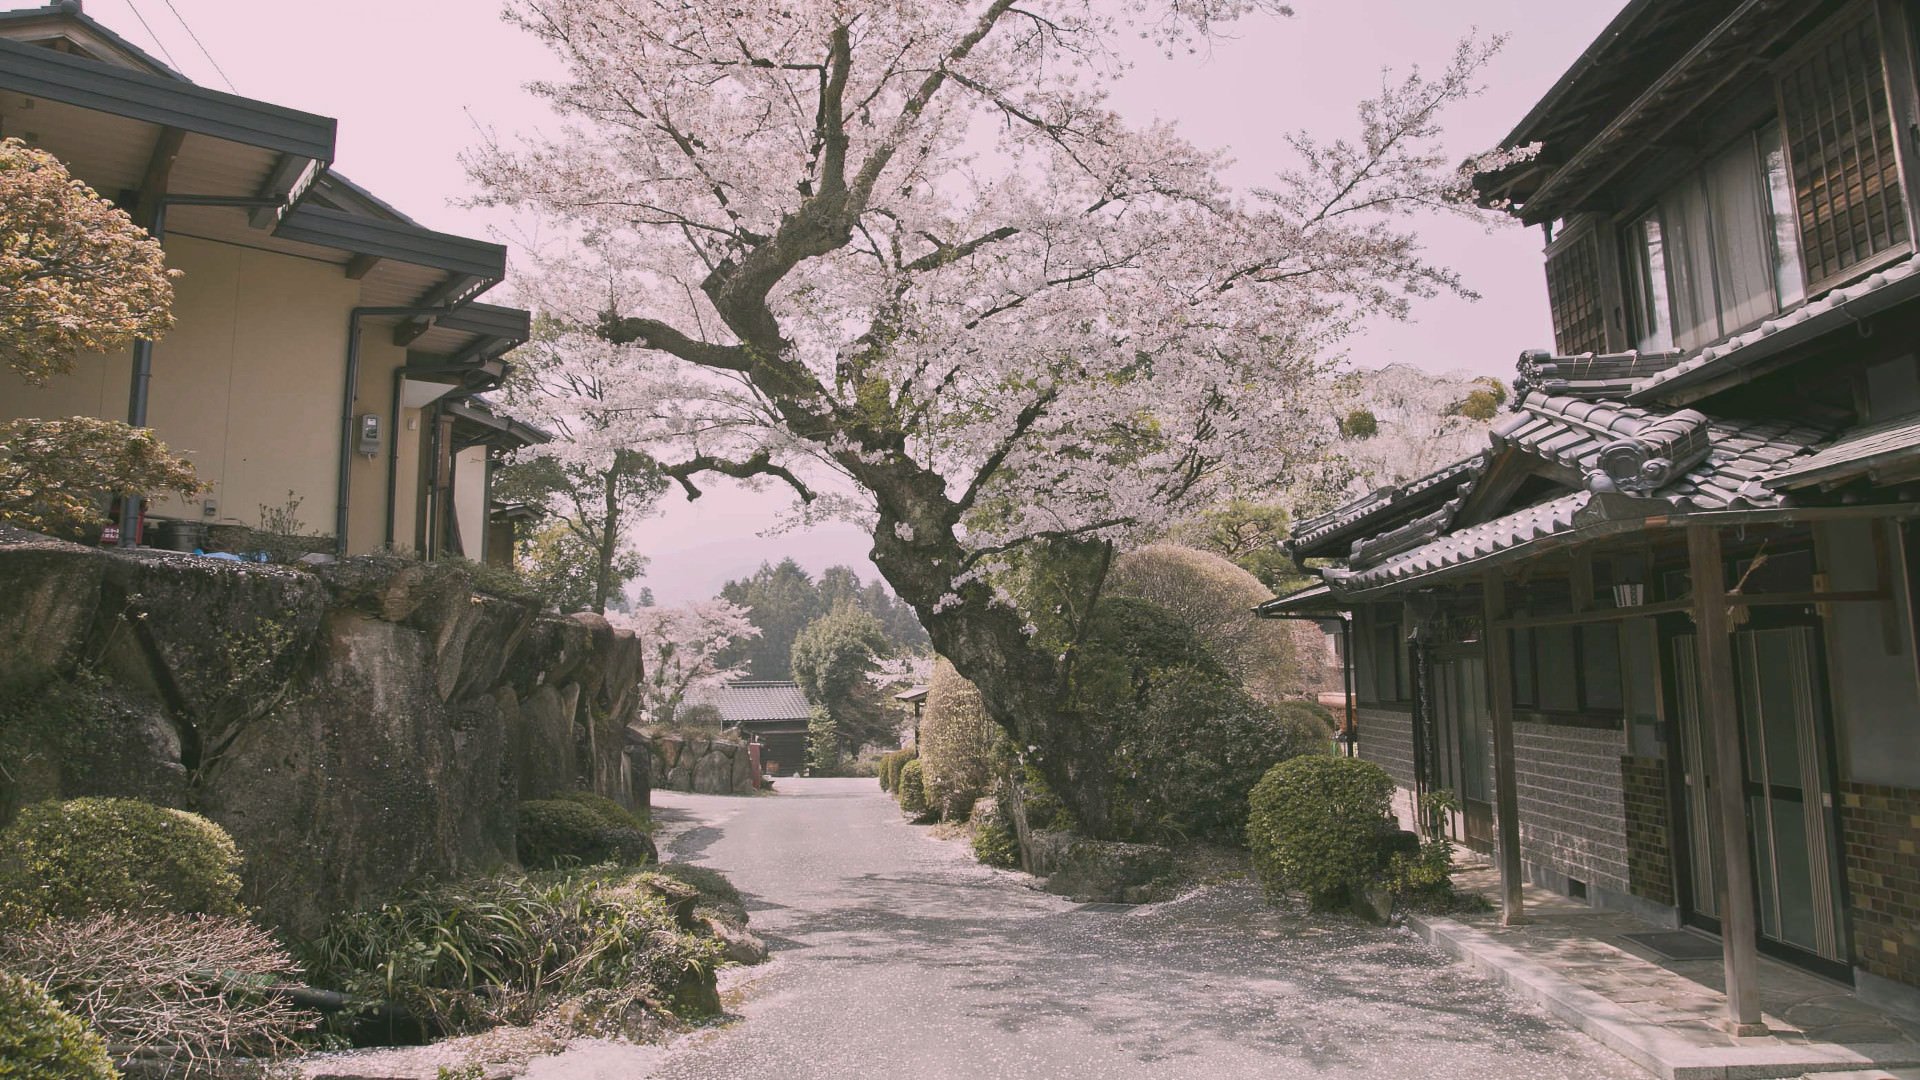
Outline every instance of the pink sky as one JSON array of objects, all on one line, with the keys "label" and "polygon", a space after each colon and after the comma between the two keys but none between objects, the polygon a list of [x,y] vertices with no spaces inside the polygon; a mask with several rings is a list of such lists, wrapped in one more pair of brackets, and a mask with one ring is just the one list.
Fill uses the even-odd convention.
[{"label": "pink sky", "polygon": [[[536,43],[500,21],[494,0],[171,0],[240,94],[339,118],[338,169],[427,226],[482,236],[503,222],[453,203],[471,188],[457,159],[483,125],[505,133],[541,125],[546,113],[521,88],[553,67]],[[1442,66],[1458,38],[1474,29],[1511,36],[1485,76],[1490,91],[1456,110],[1446,124],[1450,149],[1460,157],[1496,144],[1604,26],[1618,4],[1546,4],[1525,0],[1294,0],[1295,18],[1250,20],[1207,55],[1172,59],[1146,55],[1118,94],[1127,116],[1171,118],[1196,143],[1226,148],[1237,162],[1232,179],[1253,185],[1287,164],[1283,133],[1303,127],[1327,138],[1352,131],[1353,105],[1379,89],[1381,67]],[[1348,346],[1355,364],[1407,362],[1432,370],[1508,376],[1520,350],[1551,345],[1537,231],[1437,221],[1425,233],[1431,254],[1462,272],[1483,301],[1437,300],[1421,306],[1412,324],[1381,323]],[[848,562],[870,576],[866,538],[851,526],[831,525],[763,538],[785,500],[715,483],[696,504],[673,494],[640,536],[653,562],[645,581],[663,604],[710,596],[722,582],[789,553],[813,570]],[[177,68],[204,86],[227,86],[164,0],[85,0],[86,12],[151,52],[170,54]]]}]

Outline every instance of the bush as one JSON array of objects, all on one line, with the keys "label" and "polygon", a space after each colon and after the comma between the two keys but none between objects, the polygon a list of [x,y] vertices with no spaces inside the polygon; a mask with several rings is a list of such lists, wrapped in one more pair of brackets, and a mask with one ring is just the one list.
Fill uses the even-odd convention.
[{"label": "bush", "polygon": [[573,865],[588,865],[606,862],[640,864],[655,860],[656,852],[650,836],[640,828],[637,820],[608,799],[603,806],[579,798],[577,793],[551,799],[525,801],[519,807],[517,842],[520,864],[530,869],[553,869]]},{"label": "bush", "polygon": [[1017,869],[1020,865],[1020,852],[1016,833],[1007,815],[996,802],[982,802],[972,817],[973,831],[971,846],[978,861],[986,865],[1004,869]]},{"label": "bush", "polygon": [[902,766],[896,792],[902,810],[916,816],[926,813],[928,808],[923,777],[923,767],[920,760],[916,759],[907,762]]},{"label": "bush", "polygon": [[878,772],[882,789],[891,792],[897,792],[900,773],[907,761],[914,760],[918,754],[917,748],[906,748],[882,755]]},{"label": "bush", "polygon": [[298,1009],[271,988],[297,982],[292,960],[265,930],[239,919],[147,913],[108,913],[81,919],[52,919],[0,941],[0,965],[52,988],[62,1004],[103,1034],[117,1047],[175,1063],[191,1076],[215,1056],[265,1057],[288,1050],[317,1017]]},{"label": "bush", "polygon": [[987,716],[980,693],[945,660],[936,661],[919,730],[919,754],[927,804],[947,820],[965,819],[975,801],[985,796],[994,782],[998,725]]},{"label": "bush", "polygon": [[682,929],[662,895],[645,884],[657,872],[598,868],[554,873],[514,875],[430,886],[371,910],[335,918],[308,952],[312,980],[367,1002],[395,1005],[426,1021],[431,1032],[473,1032],[503,1023],[528,1023],[565,1000],[592,995],[599,1010],[612,1015],[665,1014],[702,1017],[719,1009],[713,974],[722,957],[720,944]]},{"label": "bush", "polygon": [[1264,705],[1247,692],[1190,628],[1159,606],[1126,596],[1104,600],[1087,635],[1071,701],[1106,748],[1089,745],[1088,752],[1108,755],[1108,768],[1089,772],[1104,779],[1112,832],[1110,839],[1151,842],[1198,838],[1231,845],[1245,837],[1248,792],[1271,765],[1293,756],[1324,751],[1330,731],[1313,713],[1296,706],[1277,709]]},{"label": "bush", "polygon": [[1393,782],[1383,768],[1362,759],[1330,756],[1301,756],[1271,768],[1251,792],[1247,835],[1255,873],[1271,898],[1289,891],[1303,893],[1314,910],[1330,910],[1350,906],[1379,873],[1384,838],[1398,832],[1389,816]]},{"label": "bush", "polygon": [[101,1038],[64,1010],[39,987],[18,976],[0,970],[0,1076],[22,1080],[118,1080],[120,1074],[113,1068]]},{"label": "bush", "polygon": [[140,910],[231,916],[246,914],[239,900],[241,859],[233,840],[223,829],[198,815],[129,799],[85,798],[29,805],[0,837],[0,922],[31,923],[50,917],[80,917],[105,911]]},{"label": "bush", "polygon": [[582,791],[571,791],[552,796],[554,800],[574,803],[585,807],[610,828],[637,830],[650,835],[652,831],[651,822],[645,817],[629,810],[613,799],[592,792]]},{"label": "bush", "polygon": [[1253,574],[1218,554],[1175,544],[1160,543],[1126,553],[1115,560],[1106,584],[1111,594],[1141,599],[1155,604],[1192,632],[1238,682],[1264,704],[1276,705],[1305,689],[1308,675],[1295,647],[1294,623],[1252,617],[1251,609],[1271,598],[1271,591]]}]

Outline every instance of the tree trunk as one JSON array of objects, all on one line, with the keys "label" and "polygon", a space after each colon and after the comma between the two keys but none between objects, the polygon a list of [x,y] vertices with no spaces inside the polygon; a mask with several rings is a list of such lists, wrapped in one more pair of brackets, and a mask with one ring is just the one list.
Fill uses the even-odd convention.
[{"label": "tree trunk", "polygon": [[612,470],[602,474],[604,507],[601,534],[598,542],[596,575],[594,589],[593,612],[604,615],[611,590],[612,565],[619,539],[618,528],[619,509],[616,491],[616,477]]},{"label": "tree trunk", "polygon": [[[952,540],[912,543],[895,538],[885,516],[875,535],[874,562],[896,592],[917,610],[937,652],[979,690],[986,712],[1011,736],[1022,759],[1033,765],[1075,816],[1086,836],[1111,840],[1115,829],[1109,804],[1113,750],[1108,732],[1095,728],[1066,702],[1063,659],[1044,650],[1024,630],[1023,618],[1015,609],[993,602],[991,589],[977,581],[960,588],[961,604],[941,603],[952,592],[950,567],[960,566],[964,553]],[[948,550],[937,555],[925,549],[937,546]]]}]

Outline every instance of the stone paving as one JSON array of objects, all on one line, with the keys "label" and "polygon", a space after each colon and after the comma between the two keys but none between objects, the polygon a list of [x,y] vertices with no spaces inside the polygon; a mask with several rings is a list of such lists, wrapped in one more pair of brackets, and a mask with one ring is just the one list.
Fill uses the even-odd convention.
[{"label": "stone paving", "polygon": [[[1768,1036],[1738,1039],[1726,1033],[1721,959],[1673,960],[1624,936],[1663,929],[1627,913],[1599,910],[1529,886],[1526,893],[1529,921],[1523,926],[1501,927],[1497,912],[1415,920],[1424,936],[1486,969],[1500,969],[1509,984],[1657,1074],[1675,1077],[1788,1077],[1868,1066],[1920,1066],[1920,1020],[1888,1014],[1860,1002],[1846,986],[1769,959],[1762,959],[1761,993]],[[1491,897],[1497,893],[1497,875],[1490,866],[1464,867],[1456,880]]]}]

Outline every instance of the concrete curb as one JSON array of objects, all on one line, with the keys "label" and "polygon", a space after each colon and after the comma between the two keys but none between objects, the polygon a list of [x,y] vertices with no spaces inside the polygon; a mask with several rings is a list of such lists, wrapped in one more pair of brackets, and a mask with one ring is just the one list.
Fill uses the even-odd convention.
[{"label": "concrete curb", "polygon": [[1495,980],[1519,997],[1542,1008],[1662,1080],[1782,1080],[1809,1074],[1920,1065],[1920,1048],[1901,1044],[1791,1044],[1766,1037],[1737,1040],[1737,1046],[1706,1049],[1660,1029],[1618,1004],[1571,981],[1526,954],[1501,943],[1487,933],[1442,916],[1408,914],[1407,923],[1422,939]]}]

